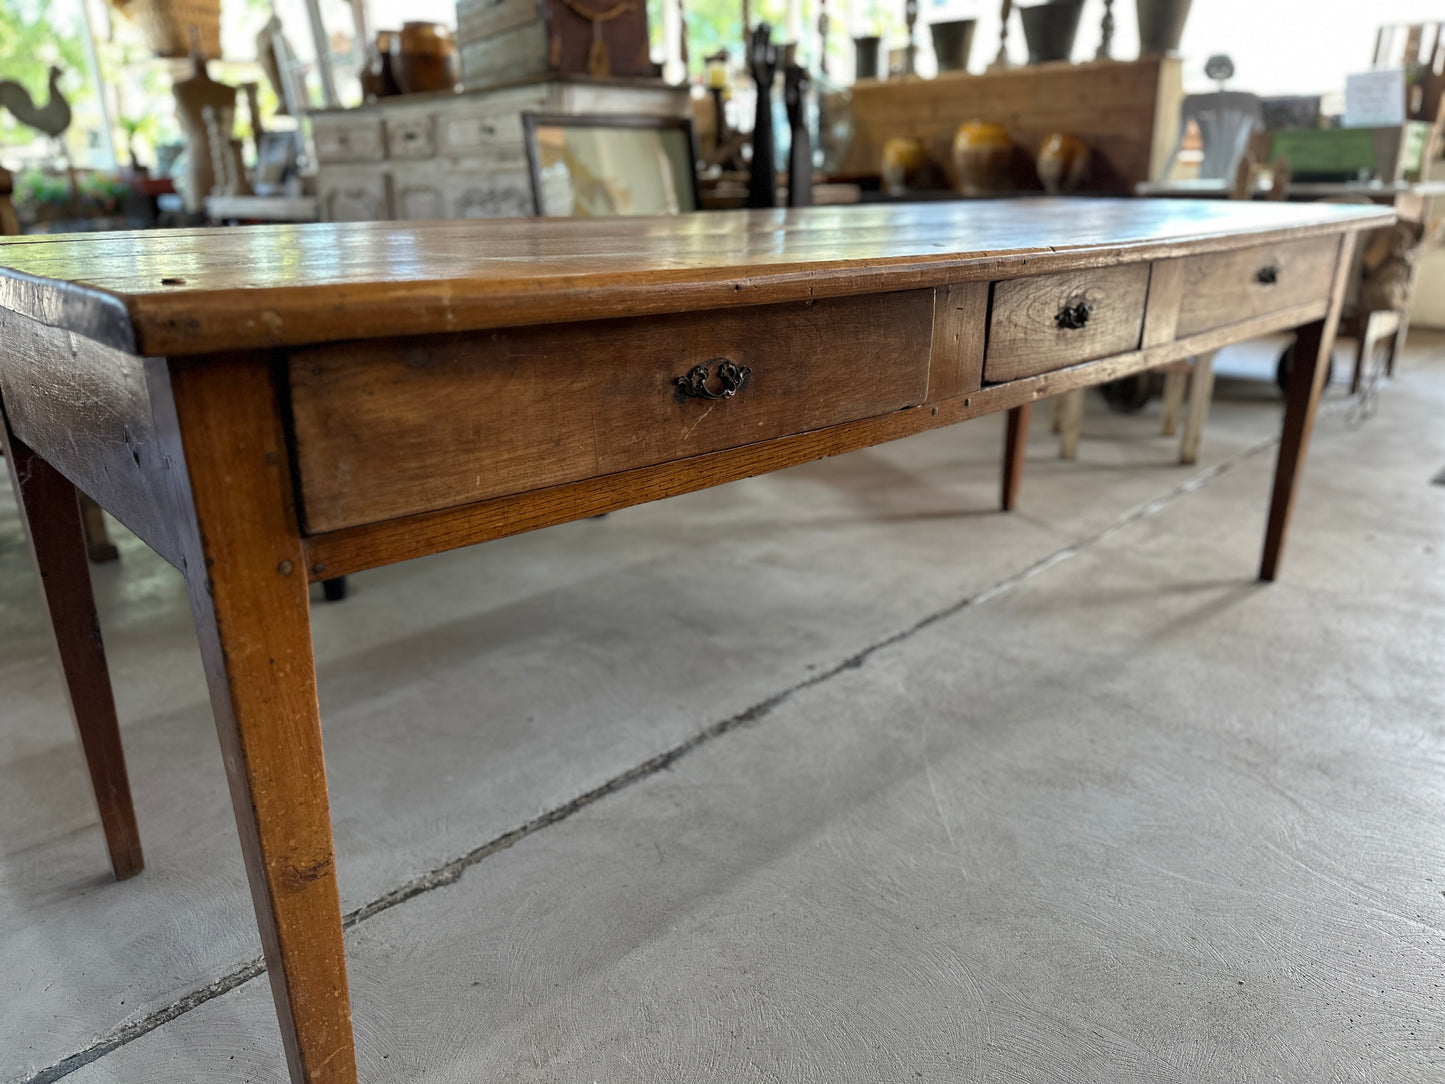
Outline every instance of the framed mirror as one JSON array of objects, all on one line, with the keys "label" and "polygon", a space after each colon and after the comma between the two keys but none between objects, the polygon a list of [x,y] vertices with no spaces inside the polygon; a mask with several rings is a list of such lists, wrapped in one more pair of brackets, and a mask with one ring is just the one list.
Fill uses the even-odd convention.
[{"label": "framed mirror", "polygon": [[684,118],[622,115],[573,115],[523,114],[531,181],[537,214],[548,217],[577,217],[684,213],[699,209],[691,123]]}]

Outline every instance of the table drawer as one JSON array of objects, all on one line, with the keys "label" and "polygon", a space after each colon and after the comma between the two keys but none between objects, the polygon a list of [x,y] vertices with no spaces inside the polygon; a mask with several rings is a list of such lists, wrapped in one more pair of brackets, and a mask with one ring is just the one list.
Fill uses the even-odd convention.
[{"label": "table drawer", "polygon": [[296,352],[289,359],[293,429],[306,528],[312,534],[608,474],[888,413],[923,402],[927,392],[933,313],[931,289],[890,294],[602,322],[321,346]]},{"label": "table drawer", "polygon": [[1113,267],[1082,270],[997,282],[994,289],[983,377],[986,382],[1001,382],[1035,375],[1093,359],[1134,350],[1139,346],[1150,272],[1148,262]]},{"label": "table drawer", "polygon": [[1184,285],[1175,335],[1179,337],[1233,324],[1253,317],[1328,298],[1340,240],[1337,235],[1182,258]]}]

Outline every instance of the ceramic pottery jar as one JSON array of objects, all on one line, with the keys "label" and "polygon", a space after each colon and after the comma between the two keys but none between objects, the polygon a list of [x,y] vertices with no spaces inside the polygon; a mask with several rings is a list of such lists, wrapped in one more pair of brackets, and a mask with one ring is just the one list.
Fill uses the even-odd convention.
[{"label": "ceramic pottery jar", "polygon": [[1051,194],[1069,193],[1078,188],[1086,175],[1090,154],[1088,146],[1077,137],[1063,133],[1052,133],[1045,138],[1039,148],[1035,162],[1037,174],[1045,190]]},{"label": "ceramic pottery jar", "polygon": [[458,47],[450,29],[444,24],[424,22],[407,22],[391,42],[392,71],[402,94],[411,94],[455,89],[460,81],[460,61]]},{"label": "ceramic pottery jar", "polygon": [[988,195],[1006,190],[1015,146],[1005,127],[996,123],[977,120],[970,120],[960,125],[955,134],[952,147],[952,154],[958,188],[964,196]]}]

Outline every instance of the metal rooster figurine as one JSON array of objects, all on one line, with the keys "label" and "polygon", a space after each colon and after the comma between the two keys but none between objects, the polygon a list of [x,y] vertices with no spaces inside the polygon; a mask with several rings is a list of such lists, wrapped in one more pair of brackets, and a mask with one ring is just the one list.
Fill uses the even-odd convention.
[{"label": "metal rooster figurine", "polygon": [[12,80],[0,81],[0,105],[9,110],[18,121],[53,137],[58,136],[65,131],[71,121],[71,108],[59,88],[59,81],[63,73],[59,67],[51,66],[49,73],[49,98],[44,106],[36,106],[27,90],[20,84]]}]

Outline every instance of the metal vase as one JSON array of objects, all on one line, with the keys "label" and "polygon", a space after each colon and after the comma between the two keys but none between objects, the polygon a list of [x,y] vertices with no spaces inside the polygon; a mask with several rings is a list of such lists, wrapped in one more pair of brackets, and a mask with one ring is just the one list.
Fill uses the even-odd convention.
[{"label": "metal vase", "polygon": [[939,71],[966,71],[976,24],[976,19],[931,23],[930,30]]},{"label": "metal vase", "polygon": [[1141,55],[1150,55],[1174,52],[1178,50],[1192,0],[1136,0]]},{"label": "metal vase", "polygon": [[1052,61],[1066,61],[1070,58],[1082,11],[1084,0],[1050,0],[1050,2],[1018,8],[1028,50],[1030,65]]},{"label": "metal vase", "polygon": [[853,39],[855,47],[855,79],[877,79],[879,75],[879,62],[881,38],[876,36],[866,36]]}]

